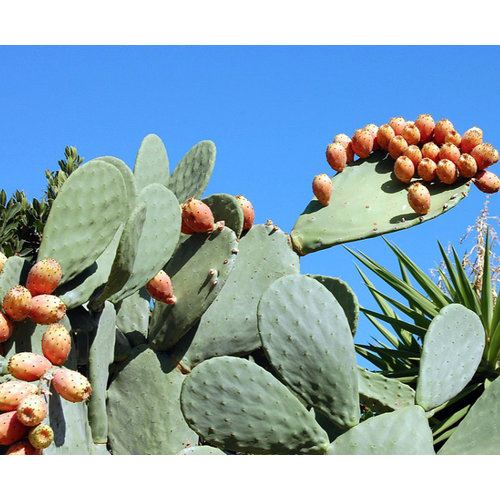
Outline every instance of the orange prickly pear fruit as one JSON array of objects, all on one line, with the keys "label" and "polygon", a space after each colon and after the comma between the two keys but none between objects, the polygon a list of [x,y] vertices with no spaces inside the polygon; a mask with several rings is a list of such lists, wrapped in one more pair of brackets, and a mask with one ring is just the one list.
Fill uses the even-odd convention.
[{"label": "orange prickly pear fruit", "polygon": [[408,144],[404,138],[400,135],[396,135],[396,136],[392,138],[389,144],[388,150],[390,155],[394,160],[401,156],[404,155],[408,147]]},{"label": "orange prickly pear fruit", "polygon": [[54,432],[52,428],[48,425],[44,424],[40,424],[30,430],[28,436],[29,441],[31,445],[35,448],[40,449],[44,449],[48,447],[53,441],[54,437]]},{"label": "orange prickly pear fruit", "polygon": [[410,183],[413,176],[415,172],[415,167],[411,159],[404,155],[397,158],[394,167],[394,173],[397,178],[402,182],[408,184]]},{"label": "orange prickly pear fruit", "polygon": [[16,411],[11,411],[4,413],[0,414],[0,445],[10,445],[23,438],[28,432],[28,428],[20,422],[17,418]]},{"label": "orange prickly pear fruit", "polygon": [[434,133],[435,123],[433,117],[429,114],[422,114],[418,116],[415,122],[415,125],[418,129],[420,133],[420,143],[426,143],[430,141],[432,137],[433,131]]},{"label": "orange prickly pear fruit", "polygon": [[460,148],[461,142],[461,137],[459,133],[454,130],[452,130],[446,134],[445,139],[444,138],[445,144],[450,143],[454,145],[458,148]]},{"label": "orange prickly pear fruit", "polygon": [[16,381],[10,381],[0,384],[0,411],[11,411],[16,410],[21,401],[26,397],[35,394],[39,391],[36,386],[24,381],[14,380]]},{"label": "orange prickly pear fruit", "polygon": [[34,323],[45,325],[56,323],[62,320],[66,313],[66,306],[60,298],[54,295],[42,294],[44,295],[38,295],[32,298],[30,308],[29,317]]},{"label": "orange prickly pear fruit", "polygon": [[416,168],[422,159],[422,155],[421,151],[417,145],[410,145],[405,152],[405,156],[407,156],[413,163]]},{"label": "orange prickly pear fruit", "polygon": [[235,197],[240,204],[243,211],[244,221],[243,230],[249,230],[253,225],[255,217],[255,214],[253,206],[247,198],[240,194]]},{"label": "orange prickly pear fruit", "polygon": [[354,153],[361,158],[367,158],[373,149],[374,138],[370,131],[361,129],[357,129],[352,138],[352,145]]},{"label": "orange prickly pear fruit", "polygon": [[41,343],[43,355],[53,364],[60,366],[66,361],[70,353],[72,342],[70,334],[64,325],[57,323],[48,326],[42,337]]},{"label": "orange prickly pear fruit", "polygon": [[446,119],[440,119],[436,124],[434,131],[433,137],[436,144],[440,146],[444,144],[446,135],[451,131],[455,130],[454,126],[450,120]]},{"label": "orange prickly pear fruit", "polygon": [[328,163],[332,169],[338,172],[342,172],[346,165],[347,161],[347,155],[345,147],[339,142],[333,142],[327,146],[326,154],[326,158]]},{"label": "orange prickly pear fruit", "polygon": [[495,163],[499,160],[499,155],[498,151],[492,145],[488,143],[482,143],[473,148],[470,154],[476,161],[479,171],[487,168]]},{"label": "orange prickly pear fruit", "polygon": [[448,184],[453,184],[458,178],[458,170],[455,164],[451,161],[447,159],[442,159],[437,163],[437,167],[436,172],[437,176],[443,183]]},{"label": "orange prickly pear fruit", "polygon": [[44,398],[39,395],[30,395],[23,399],[16,409],[17,419],[23,424],[29,427],[33,427],[41,423],[47,415],[47,405]]},{"label": "orange prickly pear fruit", "polygon": [[474,158],[470,155],[464,152],[459,158],[456,163],[457,167],[459,171],[460,175],[466,178],[472,178],[477,172],[477,164]]},{"label": "orange prickly pear fruit", "polygon": [[394,117],[390,119],[389,124],[393,129],[395,133],[396,136],[401,134],[406,124],[406,120],[402,117]]},{"label": "orange prickly pear fruit", "polygon": [[478,127],[472,127],[463,134],[461,141],[460,147],[462,152],[470,154],[473,149],[477,146],[483,142],[483,131]]},{"label": "orange prickly pear fruit", "polygon": [[498,192],[500,189],[500,178],[490,171],[482,170],[476,174],[474,179],[474,183],[479,190],[485,193],[489,194]]},{"label": "orange prickly pear fruit", "polygon": [[150,296],[154,299],[161,302],[168,304],[175,304],[176,298],[173,293],[173,289],[170,277],[168,275],[164,270],[160,270],[155,277],[146,284],[146,289]]},{"label": "orange prickly pear fruit", "polygon": [[62,272],[60,264],[55,259],[45,259],[38,262],[30,269],[26,283],[26,287],[30,292],[32,296],[43,294],[51,294],[55,291],[61,280]]},{"label": "orange prickly pear fruit", "polygon": [[416,125],[407,122],[400,135],[407,141],[408,145],[415,145],[419,143],[420,141],[420,132]]},{"label": "orange prickly pear fruit", "polygon": [[341,133],[341,134],[336,135],[333,142],[335,143],[339,143],[343,145],[346,151],[346,159],[347,163],[353,162],[354,158],[354,153],[352,147],[352,142],[350,137],[345,134]]},{"label": "orange prickly pear fruit", "polygon": [[441,146],[439,154],[439,159],[441,160],[446,159],[451,161],[456,164],[457,161],[461,154],[461,153],[458,147],[451,143],[446,143]]},{"label": "orange prickly pear fruit", "polygon": [[13,332],[14,327],[12,323],[6,315],[0,311],[0,343],[5,341],[11,337]]},{"label": "orange prickly pear fruit", "polygon": [[71,402],[79,402],[86,401],[91,396],[92,388],[87,378],[83,375],[76,371],[62,368],[54,369],[53,375],[52,384],[58,394],[65,399]]},{"label": "orange prickly pear fruit", "polygon": [[31,382],[40,379],[52,366],[49,360],[43,356],[32,352],[21,352],[13,355],[10,359],[8,365],[8,369],[11,375],[20,380]]},{"label": "orange prickly pear fruit", "polygon": [[210,232],[213,230],[215,223],[211,209],[203,202],[194,198],[189,198],[182,206],[182,222],[193,231],[197,233],[200,232]]},{"label": "orange prickly pear fruit", "polygon": [[408,202],[412,209],[417,213],[421,215],[425,215],[429,212],[431,204],[431,196],[429,191],[426,186],[419,182],[414,182],[408,189],[408,197],[407,195]]},{"label": "orange prickly pear fruit", "polygon": [[31,294],[28,289],[20,285],[17,285],[9,290],[5,295],[3,301],[3,308],[8,317],[15,322],[22,321],[28,317],[31,306]]},{"label": "orange prickly pear fruit", "polygon": [[361,130],[365,130],[371,133],[374,141],[372,151],[375,151],[380,149],[380,144],[379,146],[377,137],[378,133],[378,126],[372,123],[367,125]]},{"label": "orange prickly pear fruit", "polygon": [[433,181],[436,177],[436,172],[437,166],[435,162],[429,158],[423,158],[418,165],[417,170],[418,175],[425,181],[429,182]]},{"label": "orange prickly pear fruit", "polygon": [[11,445],[6,451],[5,455],[42,455],[42,450],[34,448],[31,444],[28,439],[24,439]]},{"label": "orange prickly pear fruit", "polygon": [[384,150],[388,150],[389,144],[391,139],[396,135],[393,128],[388,124],[384,124],[379,127],[377,134],[377,141],[380,147]]},{"label": "orange prickly pear fruit", "polygon": [[438,145],[433,142],[428,142],[422,146],[422,155],[424,158],[428,158],[434,161],[435,162],[439,161],[439,155],[440,149]]},{"label": "orange prickly pear fruit", "polygon": [[327,174],[319,174],[314,177],[312,185],[313,192],[316,197],[320,203],[326,206],[329,204],[332,192],[333,187],[332,182],[330,178]]}]

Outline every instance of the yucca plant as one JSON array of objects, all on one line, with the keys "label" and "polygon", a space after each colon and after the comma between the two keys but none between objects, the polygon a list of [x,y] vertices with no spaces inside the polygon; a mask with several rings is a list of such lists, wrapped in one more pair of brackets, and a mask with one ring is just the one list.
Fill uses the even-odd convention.
[{"label": "yucca plant", "polygon": [[[500,301],[496,300],[497,292],[495,284],[492,280],[492,274],[496,275],[496,269],[491,266],[492,247],[489,227],[482,225],[483,245],[479,245],[478,258],[472,267],[470,261],[460,259],[454,247],[450,245],[450,253],[446,252],[442,245],[438,242],[443,261],[437,272],[440,278],[437,283],[429,276],[397,246],[385,240],[398,259],[400,276],[394,274],[363,253],[349,250],[363,265],[379,277],[405,300],[398,300],[378,290],[358,265],[359,273],[380,308],[380,312],[364,308],[360,309],[386,340],[376,339],[367,345],[356,345],[357,352],[378,368],[383,375],[400,380],[415,388],[418,375],[423,339],[431,322],[443,307],[452,303],[461,304],[475,312],[480,318],[485,330],[486,342],[482,361],[474,376],[460,394],[437,408],[430,420],[437,449],[449,437],[488,384],[500,374]],[[467,261],[472,272],[472,277],[468,276]]]}]

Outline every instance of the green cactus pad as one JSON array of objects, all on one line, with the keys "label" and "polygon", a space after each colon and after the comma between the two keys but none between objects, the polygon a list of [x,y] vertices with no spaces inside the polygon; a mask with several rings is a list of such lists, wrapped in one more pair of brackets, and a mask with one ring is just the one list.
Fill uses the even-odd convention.
[{"label": "green cactus pad", "polygon": [[263,294],[258,307],[258,328],[264,350],[271,363],[283,380],[310,405],[319,410],[337,425],[343,428],[350,428],[359,422],[359,407],[357,366],[353,339],[346,316],[341,306],[327,288],[313,278],[301,275],[289,275],[276,280]]},{"label": "green cactus pad", "polygon": [[288,274],[297,274],[299,270],[299,259],[287,243],[287,236],[280,230],[274,230],[272,225],[257,225],[252,227],[240,242],[236,261],[232,271],[223,289],[202,317],[198,329],[184,355],[193,365],[214,356],[240,354],[247,354],[258,348],[261,344],[257,328],[257,305],[264,290],[277,279]]},{"label": "green cactus pad", "polygon": [[19,285],[24,285],[31,266],[27,260],[18,256],[12,256],[7,259],[0,274],[0,306],[1,306],[4,296],[12,287]]},{"label": "green cactus pad", "polygon": [[397,410],[407,406],[411,406],[415,405],[415,391],[409,386],[395,379],[386,377],[377,372],[373,372],[363,368],[358,367],[358,383],[360,403],[375,412],[382,413],[393,410]]},{"label": "green cactus pad", "polygon": [[167,186],[177,197],[179,203],[183,203],[188,199],[192,197],[199,199],[202,195],[208,183],[215,164],[216,151],[215,144],[211,141],[201,141],[190,149],[188,153],[181,160],[168,180]]},{"label": "green cactus pad", "polygon": [[194,234],[183,243],[166,266],[165,271],[171,279],[174,294],[177,300],[174,306],[156,301],[150,323],[148,340],[154,350],[165,350],[176,344],[200,318],[222,289],[233,267],[236,257],[235,251],[238,247],[236,236],[232,230],[224,227],[222,231],[216,231],[210,234]]},{"label": "green cactus pad", "polygon": [[226,456],[227,454],[223,451],[217,448],[205,445],[203,446],[191,446],[185,449],[178,453],[178,455],[222,455]]},{"label": "green cactus pad", "polygon": [[157,183],[167,186],[169,179],[169,161],[166,149],[160,137],[154,134],[149,134],[143,140],[141,144],[135,161],[134,172],[135,181],[139,192],[150,184]]},{"label": "green cactus pad", "polygon": [[144,288],[141,289],[115,305],[117,312],[116,324],[118,329],[131,341],[130,336],[135,337],[142,334],[145,343],[148,332],[148,328],[150,312],[150,296]]},{"label": "green cactus pad", "polygon": [[114,357],[113,362],[119,362],[123,361],[129,357],[132,349],[131,345],[124,333],[117,329],[116,330],[115,335],[116,333],[114,352]]},{"label": "green cactus pad", "polygon": [[93,442],[97,444],[106,444],[108,435],[108,422],[106,410],[106,393],[109,371],[109,366],[114,360],[114,354],[116,334],[115,330],[116,326],[116,314],[114,306],[110,303],[106,302],[102,311],[99,316],[97,328],[91,337],[89,352],[89,379],[92,389],[92,393],[88,403],[88,411],[89,421],[92,431]]},{"label": "green cactus pad", "polygon": [[5,375],[9,373],[8,368],[8,361],[4,356],[0,355],[0,376]]},{"label": "green cactus pad", "polygon": [[113,238],[127,213],[122,207],[128,204],[125,183],[119,170],[112,165],[101,160],[92,160],[78,169],[66,180],[54,202],[46,223],[37,260],[52,258],[60,263],[62,270],[62,283],[68,281],[86,269],[102,254]]},{"label": "green cactus pad", "polygon": [[113,454],[131,454],[138,455],[161,454],[176,454],[189,444],[198,443],[198,437],[187,425],[181,413],[179,399],[182,382],[185,377],[167,354],[154,352],[145,345],[140,345],[132,350],[131,359],[119,372],[109,387],[107,407],[108,411],[109,441]]},{"label": "green cactus pad", "polygon": [[350,164],[343,171],[333,177],[333,190],[330,204],[324,207],[316,198],[311,201],[297,221],[291,233],[292,242],[299,255],[304,255],[330,247],[334,245],[371,237],[407,228],[436,217],[451,209],[468,193],[471,181],[463,178],[451,186],[438,182],[432,183],[429,187],[431,194],[431,209],[428,214],[420,216],[413,211],[407,202],[407,186],[396,179],[393,173],[394,161],[386,152],[375,152],[365,159],[361,159]]},{"label": "green cactus pad", "polygon": [[500,377],[497,377],[485,390],[470,409],[468,413],[452,435],[445,443],[438,453],[450,455],[500,455],[500,422],[498,416],[500,413]]},{"label": "green cactus pad", "polygon": [[449,400],[456,395],[464,388],[474,375],[482,357],[485,344],[485,333],[480,318],[471,310],[459,304],[451,304],[444,307],[432,321],[425,336],[422,350],[416,394],[416,402],[426,410],[430,410]]},{"label": "green cactus pad", "polygon": [[345,313],[353,336],[355,335],[359,318],[359,303],[357,297],[348,284],[339,278],[329,277],[331,276],[315,275],[307,275],[318,281],[330,291],[341,306]]},{"label": "green cactus pad", "polygon": [[183,384],[181,395],[181,408],[187,422],[206,442],[221,448],[237,452],[268,454],[323,454],[328,446],[328,436],[319,426],[314,418],[291,392],[268,372],[254,363],[241,358],[222,356],[205,361],[194,368]]},{"label": "green cactus pad", "polygon": [[328,451],[330,455],[434,455],[432,432],[429,426],[425,413],[421,407],[415,405],[373,417],[361,423],[338,437],[331,445]]},{"label": "green cactus pad", "polygon": [[236,198],[228,194],[221,193],[223,194],[214,194],[202,200],[212,211],[215,221],[225,221],[225,225],[234,231],[238,237],[240,236],[243,228],[244,220],[243,211],[241,205]]},{"label": "green cactus pad", "polygon": [[147,284],[162,268],[170,258],[176,246],[180,234],[181,218],[178,201],[171,191],[159,184],[150,184],[139,193],[139,203],[143,202],[147,208],[146,216],[138,243],[136,256],[130,278],[119,291],[108,298],[112,303],[117,303],[135,292]]}]

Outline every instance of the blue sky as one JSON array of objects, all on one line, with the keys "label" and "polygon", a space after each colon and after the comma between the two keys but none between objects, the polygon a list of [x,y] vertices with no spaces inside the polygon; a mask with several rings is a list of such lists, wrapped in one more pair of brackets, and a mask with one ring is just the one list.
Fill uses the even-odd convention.
[{"label": "blue sky", "polygon": [[[212,139],[218,148],[216,166],[206,194],[221,192],[246,195],[254,205],[257,223],[271,219],[284,230],[289,232],[311,197],[311,180],[318,173],[332,173],[325,161],[325,147],[338,132],[350,134],[371,121],[379,125],[398,115],[413,120],[421,113],[431,113],[435,119],[449,118],[460,133],[475,125],[483,128],[486,141],[500,147],[500,129],[497,118],[500,101],[496,83],[500,73],[500,47],[476,46],[217,46],[102,47],[94,46],[0,47],[2,74],[0,81],[0,170],[3,174],[1,186],[8,193],[23,188],[29,197],[39,197],[45,184],[44,170],[55,169],[66,145],[74,145],[87,160],[100,155],[115,155],[132,167],[142,138],[153,131],[166,143],[172,169],[192,145],[203,139]],[[473,187],[470,196],[446,215],[411,229],[387,235],[425,269],[434,267],[439,258],[436,240],[457,244],[468,226],[474,223],[486,197]],[[375,307],[359,278],[351,255],[340,246],[302,258],[302,272],[342,277],[352,286],[364,306]],[[349,244],[397,271],[397,265],[381,237]],[[362,319],[356,340],[365,343],[374,332],[368,321]],[[492,195],[489,213],[498,215],[500,199]]]}]

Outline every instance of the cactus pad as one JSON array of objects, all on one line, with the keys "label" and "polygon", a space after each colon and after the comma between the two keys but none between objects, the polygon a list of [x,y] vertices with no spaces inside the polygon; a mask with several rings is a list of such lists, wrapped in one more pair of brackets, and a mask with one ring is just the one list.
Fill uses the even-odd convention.
[{"label": "cactus pad", "polygon": [[134,169],[134,178],[139,192],[150,184],[157,183],[167,186],[169,178],[169,161],[166,149],[161,139],[156,134],[149,134],[143,140],[140,146],[136,159]]},{"label": "cactus pad", "polygon": [[233,230],[238,237],[240,236],[243,228],[244,220],[243,211],[241,205],[236,198],[228,194],[221,193],[223,194],[214,194],[202,200],[212,211],[215,221],[225,221],[225,226]]},{"label": "cactus pad", "polygon": [[178,455],[228,455],[220,449],[205,445],[203,446],[191,446],[185,449],[178,453]]}]

